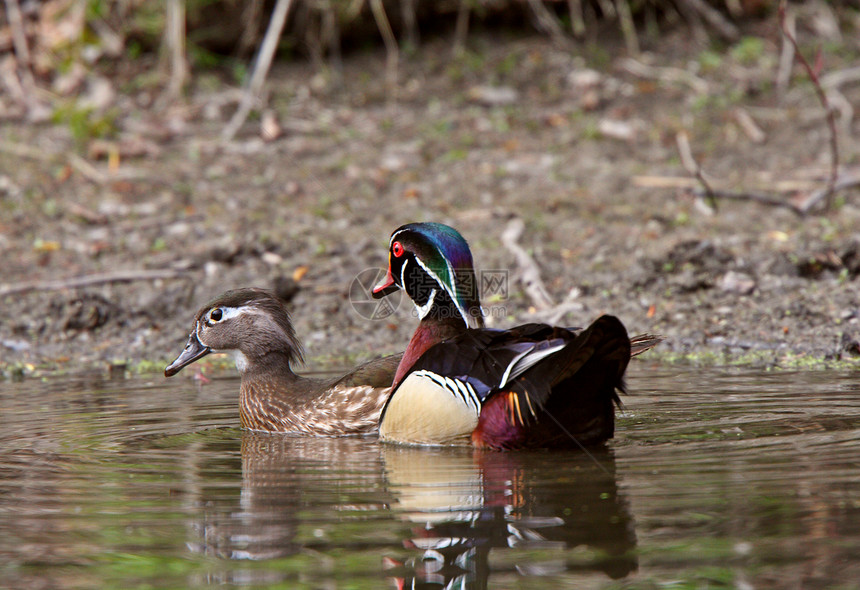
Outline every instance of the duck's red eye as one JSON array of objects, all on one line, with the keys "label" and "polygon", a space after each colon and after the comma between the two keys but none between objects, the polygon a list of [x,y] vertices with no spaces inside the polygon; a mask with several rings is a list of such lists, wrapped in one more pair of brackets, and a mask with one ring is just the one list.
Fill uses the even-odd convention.
[{"label": "duck's red eye", "polygon": [[404,253],[404,248],[400,242],[394,242],[392,245],[391,250],[394,256],[400,258]]}]

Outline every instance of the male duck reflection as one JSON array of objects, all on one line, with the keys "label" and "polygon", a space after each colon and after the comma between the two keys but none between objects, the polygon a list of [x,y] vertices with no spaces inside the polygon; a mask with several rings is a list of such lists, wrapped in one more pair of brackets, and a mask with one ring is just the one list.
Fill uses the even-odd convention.
[{"label": "male duck reflection", "polygon": [[386,276],[372,291],[377,299],[402,288],[417,307],[420,322],[400,362],[394,380],[394,391],[383,409],[380,424],[380,439],[404,443],[438,445],[471,443],[478,447],[501,449],[580,446],[602,443],[614,435],[614,405],[620,403],[616,390],[624,390],[623,377],[630,357],[655,346],[661,338],[645,334],[630,340],[623,324],[614,316],[604,315],[582,331],[533,323],[506,330],[484,329],[471,254],[467,242],[454,228],[438,223],[411,223],[394,230],[389,243],[389,268]]},{"label": "male duck reflection", "polygon": [[387,398],[400,355],[389,356],[371,361],[336,379],[320,380],[302,377],[292,371],[291,364],[302,360],[302,347],[294,332],[289,314],[281,301],[269,290],[247,288],[229,291],[203,306],[196,314],[193,327],[184,350],[165,370],[166,377],[173,376],[186,366],[212,352],[233,350],[241,377],[240,394],[240,420],[243,427],[256,430],[326,435],[360,434],[375,431],[381,410]]}]

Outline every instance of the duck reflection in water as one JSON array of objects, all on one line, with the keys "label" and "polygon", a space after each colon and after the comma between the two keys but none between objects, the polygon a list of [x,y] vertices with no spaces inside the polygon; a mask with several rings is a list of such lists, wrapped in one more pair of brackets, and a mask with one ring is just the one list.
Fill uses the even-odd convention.
[{"label": "duck reflection in water", "polygon": [[[398,517],[415,525],[403,546],[419,549],[422,553],[399,564],[388,560],[398,588],[486,588],[491,572],[495,579],[508,573],[532,576],[559,574],[570,570],[600,571],[617,580],[637,570],[635,531],[628,507],[618,491],[613,453],[605,448],[596,452],[508,453],[399,447],[384,447],[383,452],[387,483],[394,499],[392,507]],[[527,550],[528,564],[498,555],[491,570],[489,555],[493,548]],[[570,548],[586,549],[572,556]]]},{"label": "duck reflection in water", "polygon": [[[487,588],[490,576],[584,575],[597,571],[617,580],[637,570],[633,521],[616,483],[614,455],[608,450],[498,453],[464,448],[423,448],[388,446],[363,438],[307,438],[244,432],[242,436],[242,487],[238,505],[221,494],[218,501],[208,501],[202,542],[191,548],[223,557],[260,560],[289,556],[307,550],[324,553],[332,549],[369,549],[380,554],[385,577],[401,588]],[[367,518],[369,533],[358,541],[334,541],[340,511],[352,524]],[[317,542],[313,536],[318,529],[324,533]],[[401,542],[392,542],[392,535],[401,537]]]}]

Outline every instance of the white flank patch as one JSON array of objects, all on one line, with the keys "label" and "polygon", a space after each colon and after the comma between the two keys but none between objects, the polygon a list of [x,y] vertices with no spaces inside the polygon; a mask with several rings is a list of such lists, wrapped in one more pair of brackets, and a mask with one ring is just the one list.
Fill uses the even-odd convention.
[{"label": "white flank patch", "polygon": [[380,426],[380,439],[404,443],[434,445],[468,444],[470,435],[477,425],[481,405],[473,387],[467,383],[427,371],[415,371],[408,376],[397,389],[387,408]]},{"label": "white flank patch", "polygon": [[505,386],[510,380],[515,378],[542,360],[564,348],[568,342],[563,342],[560,344],[537,351],[530,349],[514,358],[511,363],[507,367],[499,385],[500,388]]}]

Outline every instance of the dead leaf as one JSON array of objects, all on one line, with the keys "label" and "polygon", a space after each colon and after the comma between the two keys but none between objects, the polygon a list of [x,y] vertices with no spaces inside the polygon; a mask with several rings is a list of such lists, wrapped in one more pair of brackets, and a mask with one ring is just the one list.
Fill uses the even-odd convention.
[{"label": "dead leaf", "polygon": [[293,273],[293,280],[297,281],[297,282],[301,280],[307,273],[310,267],[303,265],[296,268]]},{"label": "dead leaf", "polygon": [[34,243],[33,248],[35,252],[42,253],[52,252],[60,250],[61,246],[58,241],[37,239]]}]

